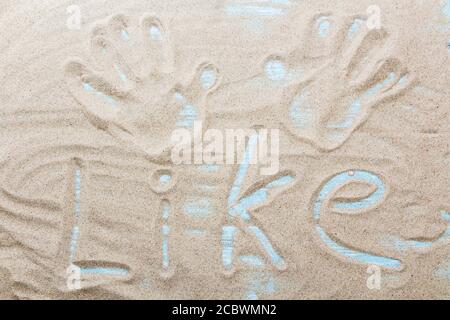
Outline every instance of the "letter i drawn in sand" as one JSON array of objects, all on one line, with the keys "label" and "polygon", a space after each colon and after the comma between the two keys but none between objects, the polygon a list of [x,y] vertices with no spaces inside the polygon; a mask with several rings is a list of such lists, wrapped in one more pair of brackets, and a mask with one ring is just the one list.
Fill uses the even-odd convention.
[{"label": "letter i drawn in sand", "polygon": [[170,191],[176,183],[176,177],[171,169],[166,168],[156,170],[152,175],[151,181],[153,188],[152,190],[157,194],[161,196],[159,204],[159,213],[160,217],[159,221],[160,231],[159,242],[161,253],[160,257],[161,265],[160,275],[163,279],[167,279],[173,276],[175,269],[172,265],[170,258],[170,235],[171,231],[170,224],[170,218],[172,214],[172,206],[170,201],[162,196]]},{"label": "letter i drawn in sand", "polygon": [[161,201],[161,209],[162,225],[161,229],[162,243],[161,247],[162,251],[162,269],[161,276],[166,279],[171,277],[173,275],[174,271],[170,264],[169,247],[169,238],[170,230],[169,219],[171,212],[171,206],[168,200],[165,199]]}]

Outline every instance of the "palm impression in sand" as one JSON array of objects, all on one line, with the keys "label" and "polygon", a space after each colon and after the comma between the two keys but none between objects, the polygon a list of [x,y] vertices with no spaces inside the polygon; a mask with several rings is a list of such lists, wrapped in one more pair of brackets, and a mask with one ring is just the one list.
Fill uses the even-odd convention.
[{"label": "palm impression in sand", "polygon": [[218,82],[218,69],[211,63],[202,63],[195,69],[193,77],[187,81],[177,78],[168,33],[157,18],[145,16],[138,23],[123,15],[116,15],[93,29],[91,42],[92,66],[76,58],[66,64],[66,81],[71,92],[82,105],[94,125],[107,131],[121,141],[131,143],[151,156],[158,156],[169,151],[171,144],[170,139],[172,131],[178,127],[191,128],[194,121],[203,119],[204,115],[203,107],[205,97],[215,88]]},{"label": "palm impression in sand", "polygon": [[[350,136],[368,117],[374,107],[387,100],[403,93],[413,84],[413,78],[397,58],[389,55],[389,33],[383,29],[369,29],[364,17],[358,16],[342,19],[326,14],[321,14],[314,17],[308,26],[298,48],[287,55],[271,55],[264,62],[260,74],[244,81],[222,87],[214,96],[214,102],[225,98],[227,102],[227,110],[237,110],[243,106],[253,111],[258,111],[278,120],[292,134],[297,138],[306,141],[321,150],[332,150],[342,145]],[[281,105],[281,110],[275,107]]]}]

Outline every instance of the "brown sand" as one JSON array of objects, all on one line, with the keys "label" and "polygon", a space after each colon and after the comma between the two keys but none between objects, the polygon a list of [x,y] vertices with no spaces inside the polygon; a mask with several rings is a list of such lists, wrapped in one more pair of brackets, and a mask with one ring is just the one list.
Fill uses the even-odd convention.
[{"label": "brown sand", "polygon": [[[186,298],[335,299],[450,298],[450,239],[445,233],[450,224],[442,215],[450,209],[449,187],[450,115],[448,29],[441,1],[381,0],[335,1],[291,1],[281,16],[252,18],[231,14],[227,9],[232,1],[192,0],[114,1],[2,0],[0,4],[1,135],[0,230],[0,298],[124,298],[143,299]],[[223,165],[213,173],[200,170],[196,165],[171,165],[169,153],[180,104],[173,97],[178,90],[196,107],[204,129],[247,128],[258,126],[280,129],[280,173],[295,178],[289,186],[275,191],[264,203],[251,209],[252,222],[233,221],[237,233],[233,249],[233,269],[223,268],[221,235],[228,224],[228,197],[239,165]],[[349,213],[334,206],[335,201],[358,201],[376,193],[376,185],[362,182],[343,184],[325,200],[319,221],[313,218],[314,205],[322,187],[337,173],[364,170],[379,176],[386,188],[382,199],[373,206]],[[395,259],[400,267],[380,267],[381,279],[380,289],[370,289],[367,284],[372,264],[352,259],[323,241],[317,230],[318,223],[337,244],[358,252]],[[375,3],[381,10],[381,29],[370,30],[363,26],[352,41],[346,37],[351,16],[366,19],[366,9]],[[360,109],[346,128],[331,128],[327,125],[345,119],[350,102],[394,73],[394,81],[363,101]],[[292,123],[290,106],[295,96],[306,88],[310,125],[303,126]],[[69,290],[67,269],[71,263],[84,269],[125,270],[122,274],[82,274],[81,289]],[[282,60],[289,73],[285,84],[269,80],[263,70],[268,60]],[[258,226],[285,262],[281,266],[274,262],[248,227]],[[272,178],[262,177],[252,165],[239,197],[243,198]],[[201,218],[186,214],[186,202],[208,198],[209,215]],[[67,6],[80,6],[82,22],[80,31],[67,28]],[[332,33],[323,39],[317,35],[316,19],[323,16],[331,21]],[[161,248],[164,240],[161,230],[170,225],[168,237],[170,263],[164,266]],[[206,68],[217,75],[217,81],[203,91],[199,79]],[[144,32],[154,25],[162,32],[162,40],[149,41]],[[74,224],[79,227],[75,257],[70,258]],[[241,256],[259,256],[263,266],[245,264]],[[172,179],[168,186],[162,186],[158,176],[171,173]],[[77,172],[81,183],[80,195],[76,197]],[[167,204],[171,208],[169,218],[161,216]],[[128,42],[121,39],[122,26],[126,27]],[[429,244],[419,249],[411,241]],[[118,78],[117,65],[127,80]],[[106,95],[116,103],[113,109]]]}]

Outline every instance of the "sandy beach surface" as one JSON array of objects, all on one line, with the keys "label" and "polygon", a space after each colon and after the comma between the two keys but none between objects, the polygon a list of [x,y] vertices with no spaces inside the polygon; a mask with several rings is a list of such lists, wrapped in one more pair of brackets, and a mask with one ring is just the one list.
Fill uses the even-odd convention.
[{"label": "sandy beach surface", "polygon": [[[129,0],[0,0],[0,299],[450,299],[450,0]],[[235,146],[230,134],[243,130],[247,136]],[[184,161],[174,161],[174,155],[183,156]]]}]

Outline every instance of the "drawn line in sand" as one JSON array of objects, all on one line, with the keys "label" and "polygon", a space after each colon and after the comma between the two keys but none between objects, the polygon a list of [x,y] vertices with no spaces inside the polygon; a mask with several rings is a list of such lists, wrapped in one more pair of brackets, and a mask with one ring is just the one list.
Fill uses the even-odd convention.
[{"label": "drawn line in sand", "polygon": [[[352,127],[362,112],[362,104],[370,97],[378,93],[385,88],[387,88],[395,82],[396,78],[396,74],[392,72],[382,82],[374,85],[364,93],[360,98],[356,98],[350,105],[347,110],[346,114],[341,122],[327,124],[327,127],[333,129],[344,129]],[[305,89],[294,97],[290,109],[290,114],[293,124],[298,128],[305,128],[312,123],[314,116],[314,110],[309,103],[308,105],[305,101],[308,96],[308,91]],[[406,75],[399,79],[398,83],[401,84],[407,81],[407,77]],[[339,133],[336,137],[339,138]]]},{"label": "drawn line in sand", "polygon": [[152,40],[159,41],[163,40],[163,34],[161,30],[158,26],[154,25],[151,25],[148,29],[149,35]]},{"label": "drawn line in sand", "polygon": [[213,212],[213,208],[210,199],[206,197],[201,198],[189,200],[185,202],[183,208],[183,212],[189,216],[194,217],[205,217],[209,215]]},{"label": "drawn line in sand", "polygon": [[218,172],[219,168],[219,165],[213,164],[204,164],[199,166],[198,165],[198,170],[203,172],[208,173]]},{"label": "drawn line in sand", "polygon": [[72,231],[70,244],[70,248],[69,265],[72,265],[76,255],[78,239],[80,231],[78,225],[79,225],[81,205],[80,201],[81,191],[81,171],[79,167],[75,168],[74,181],[74,193],[75,199],[74,204],[75,222]]},{"label": "drawn line in sand", "polygon": [[205,230],[201,229],[189,229],[184,232],[185,234],[185,235],[189,236],[198,237],[203,236],[205,234]]},{"label": "drawn line in sand", "polygon": [[216,84],[217,80],[217,73],[215,69],[209,66],[210,67],[207,66],[202,72],[200,78],[201,83],[203,90],[209,90]]},{"label": "drawn line in sand", "polygon": [[80,273],[87,275],[102,275],[121,276],[125,276],[129,275],[129,271],[127,269],[111,267],[112,268],[98,267],[93,266],[87,267],[77,266],[76,258],[78,249],[78,242],[81,231],[79,226],[81,217],[81,186],[82,178],[81,167],[78,160],[74,160],[75,164],[74,177],[73,179],[74,183],[74,224],[72,228],[71,236],[70,241],[70,245],[69,266],[75,265],[80,268]]},{"label": "drawn line in sand", "polygon": [[259,299],[259,294],[273,294],[276,290],[277,285],[276,280],[274,276],[271,272],[264,271],[266,266],[263,260],[260,256],[252,255],[243,255],[239,257],[240,261],[246,265],[250,266],[254,270],[248,272],[247,279],[247,287],[245,291],[244,299],[251,300],[255,300]]},{"label": "drawn line in sand", "polygon": [[318,35],[322,38],[324,38],[328,36],[331,28],[331,23],[328,16],[320,16],[316,21],[316,25],[318,33]]},{"label": "drawn line in sand", "polygon": [[218,188],[218,186],[216,185],[208,184],[204,183],[206,184],[199,184],[198,186],[201,191],[207,193],[211,193],[215,192]]},{"label": "drawn line in sand", "polygon": [[241,2],[229,3],[225,5],[225,10],[228,15],[235,16],[245,16],[250,17],[254,16],[267,17],[272,17],[281,15],[285,13],[285,6],[289,4],[289,1],[282,1],[266,0],[264,1],[260,1],[256,4],[252,3],[253,2],[243,3]]},{"label": "drawn line in sand", "polygon": [[121,34],[122,40],[127,41],[131,40],[130,39],[130,36],[127,30],[126,29],[122,29],[121,32]]},{"label": "drawn line in sand", "polygon": [[[241,197],[241,190],[249,169],[250,162],[253,157],[258,140],[258,135],[252,135],[249,140],[244,155],[244,157],[239,167],[229,193],[227,221],[230,223],[237,218],[244,222],[246,231],[253,235],[258,241],[272,263],[277,269],[282,270],[286,268],[284,260],[274,247],[265,233],[258,227],[251,222],[250,209],[256,209],[269,201],[269,198],[273,198],[275,194],[286,188],[287,186],[292,185],[294,178],[290,175],[282,175],[273,179],[271,182],[265,184],[249,195]],[[222,263],[226,270],[232,270],[233,260],[234,243],[237,227],[233,225],[223,225],[221,242],[222,248]]]},{"label": "drawn line in sand", "polygon": [[281,81],[286,79],[286,75],[287,73],[286,68],[284,64],[281,60],[275,59],[269,59],[266,63],[264,67],[264,70],[266,75],[270,80],[275,81]]},{"label": "drawn line in sand", "polygon": [[[447,0],[447,1],[444,7],[443,8],[443,12],[446,16],[449,21],[450,19],[450,0]],[[448,40],[447,43],[447,48],[450,54],[450,40]]]},{"label": "drawn line in sand", "polygon": [[450,279],[450,261],[447,261],[436,268],[434,274],[440,278],[447,279],[447,280]]},{"label": "drawn line in sand", "polygon": [[344,257],[356,262],[378,266],[390,269],[397,269],[402,266],[399,260],[382,256],[379,256],[364,252],[354,250],[339,244],[328,235],[319,224],[320,222],[320,216],[326,203],[331,201],[332,195],[349,183],[364,183],[376,186],[376,190],[365,198],[353,201],[336,201],[332,206],[332,210],[347,214],[359,214],[363,210],[367,210],[374,207],[382,201],[386,193],[386,189],[381,179],[371,172],[359,170],[342,172],[336,175],[331,178],[322,186],[314,203],[313,208],[313,218],[316,223],[316,231],[320,238],[331,250]]},{"label": "drawn line in sand", "polygon": [[276,289],[276,283],[274,277],[270,273],[262,272],[255,272],[250,276],[248,288],[245,295],[245,299],[250,300],[258,300],[259,298],[258,293],[266,294],[273,294]]},{"label": "drawn line in sand", "polygon": [[114,64],[114,67],[119,76],[120,80],[124,82],[127,82],[128,80],[127,76],[125,74],[120,67],[116,64]]},{"label": "drawn line in sand", "polygon": [[235,22],[241,22],[246,29],[260,35],[264,34],[265,22],[285,15],[288,11],[291,4],[289,0],[235,0],[223,0],[220,2],[225,2],[220,9],[229,17],[238,18]]},{"label": "drawn line in sand", "polygon": [[[170,200],[164,199],[160,201],[161,227],[161,251],[162,271],[161,275],[165,278],[169,277],[174,273],[170,269],[170,248],[169,244],[171,229],[169,222],[172,211]],[[155,189],[156,192],[161,193],[167,192],[175,183],[172,171],[168,169],[160,169],[155,171],[152,176],[153,181],[159,185]]]},{"label": "drawn line in sand", "polygon": [[176,92],[175,95],[175,99],[181,103],[182,103],[182,105],[181,109],[178,114],[178,118],[176,124],[177,127],[187,128],[191,128],[196,120],[198,120],[199,116],[199,112],[197,108],[192,104],[188,102],[184,96],[180,92]]},{"label": "drawn line in sand", "polygon": [[352,23],[348,31],[347,36],[349,39],[353,39],[358,32],[363,26],[365,22],[365,20],[357,18],[352,22]]},{"label": "drawn line in sand", "polygon": [[163,271],[167,271],[169,267],[170,258],[169,260],[169,232],[170,234],[169,218],[171,209],[170,204],[168,200],[163,200],[162,203],[162,213],[163,225],[161,230],[162,236],[162,261]]},{"label": "drawn line in sand", "polygon": [[[197,106],[188,101],[184,95],[179,91],[175,91],[174,96],[175,100],[182,104],[181,110],[179,111],[176,126],[183,128],[191,128],[196,120],[199,120],[200,112]],[[203,90],[207,92],[213,88],[217,83],[218,79],[217,70],[210,65],[205,65],[201,72],[199,76],[200,84]]]},{"label": "drawn line in sand", "polygon": [[100,91],[96,90],[88,83],[84,82],[83,85],[84,90],[90,93],[94,93],[97,97],[99,97],[103,99],[109,104],[114,107],[117,107],[117,103],[115,99],[108,95]]},{"label": "drawn line in sand", "polygon": [[450,19],[450,0],[447,0],[446,4],[443,8],[443,12],[446,16],[449,21]]}]

